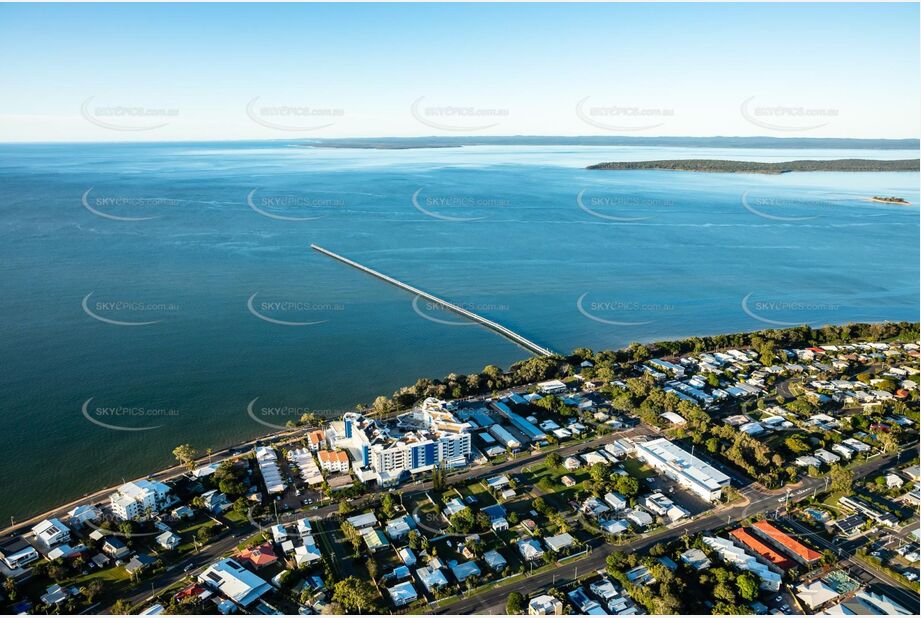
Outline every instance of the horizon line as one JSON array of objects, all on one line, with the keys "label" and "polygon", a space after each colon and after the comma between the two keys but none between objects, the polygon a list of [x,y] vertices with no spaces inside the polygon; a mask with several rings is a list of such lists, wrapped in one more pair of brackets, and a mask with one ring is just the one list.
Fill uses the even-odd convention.
[{"label": "horizon line", "polygon": [[655,136],[583,134],[577,135],[533,134],[509,134],[505,135],[402,135],[380,136],[318,137],[293,137],[281,138],[265,137],[189,138],[185,139],[133,140],[0,140],[0,145],[67,145],[100,144],[206,143],[223,142],[319,142],[361,140],[449,140],[453,141],[468,140],[535,139],[558,139],[563,140],[586,139],[598,139],[634,141],[678,139],[683,140],[705,140],[712,139],[735,140],[767,140],[779,142],[824,141],[879,142],[915,142],[921,148],[921,137],[840,137],[794,136],[785,137],[765,135],[659,135]]}]

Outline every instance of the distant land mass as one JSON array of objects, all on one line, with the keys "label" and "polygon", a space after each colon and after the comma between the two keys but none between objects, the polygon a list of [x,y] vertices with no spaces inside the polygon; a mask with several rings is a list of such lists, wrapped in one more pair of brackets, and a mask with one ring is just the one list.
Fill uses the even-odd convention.
[{"label": "distant land mass", "polygon": [[871,201],[884,203],[888,203],[904,205],[910,205],[910,202],[901,197],[889,196],[875,196],[871,198]]},{"label": "distant land mass", "polygon": [[834,149],[909,150],[918,150],[921,142],[917,139],[794,138],[758,137],[648,137],[626,136],[431,136],[424,137],[339,138],[317,139],[300,142],[300,146],[322,148],[380,149],[457,148],[467,146],[650,146],[676,147],[751,148]]},{"label": "distant land mass", "polygon": [[720,173],[741,173],[780,174],[791,172],[919,172],[919,159],[883,160],[856,159],[818,160],[801,160],[782,162],[766,162],[700,159],[683,160],[635,161],[631,162],[606,162],[588,166],[587,169],[602,170],[652,170],[685,171]]}]

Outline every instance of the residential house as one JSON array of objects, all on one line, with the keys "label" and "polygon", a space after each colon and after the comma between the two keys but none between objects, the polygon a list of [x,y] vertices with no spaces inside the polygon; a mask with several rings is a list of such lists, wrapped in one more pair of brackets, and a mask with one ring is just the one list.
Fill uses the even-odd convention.
[{"label": "residential house", "polygon": [[129,562],[124,566],[125,570],[129,575],[133,576],[141,572],[155,563],[155,559],[148,555],[139,553],[133,556]]},{"label": "residential house", "polygon": [[42,521],[32,528],[32,532],[39,543],[48,548],[68,542],[71,537],[70,529],[54,517]]},{"label": "residential house", "polygon": [[593,496],[589,496],[583,503],[581,507],[582,512],[596,518],[611,510],[608,506]]},{"label": "residential house", "polygon": [[516,544],[519,552],[525,561],[533,561],[541,559],[544,555],[544,551],[539,541],[533,538],[519,541]]},{"label": "residential house", "polygon": [[397,607],[401,607],[410,604],[418,599],[418,595],[416,590],[412,583],[407,581],[398,584],[392,587],[387,589],[393,603]]},{"label": "residential house", "polygon": [[476,577],[481,575],[481,570],[475,561],[471,560],[470,561],[450,566],[453,575],[458,582],[462,583],[467,579],[471,577]]},{"label": "residential house", "polygon": [[528,608],[528,614],[533,616],[546,615],[563,615],[563,605],[560,600],[552,596],[544,594],[533,598],[529,601]]},{"label": "residential house", "polygon": [[356,529],[360,531],[365,528],[373,527],[377,525],[378,521],[373,512],[368,512],[346,518],[346,521]]},{"label": "residential house", "polygon": [[568,533],[563,533],[557,535],[544,538],[543,541],[549,550],[558,553],[574,545],[576,540]]},{"label": "residential house", "polygon": [[448,580],[439,568],[431,567],[422,567],[416,570],[416,576],[429,592],[433,592],[438,589],[448,585]]},{"label": "residential house", "polygon": [[102,546],[102,551],[106,554],[117,560],[121,559],[131,554],[131,551],[123,541],[115,537],[107,537]]},{"label": "residential house", "polygon": [[78,529],[89,522],[96,521],[101,518],[102,514],[98,508],[92,505],[84,504],[71,509],[68,513],[68,524]]},{"label": "residential house", "polygon": [[624,519],[617,520],[605,520],[599,522],[599,526],[607,533],[613,535],[621,534],[629,530],[629,523]]},{"label": "residential house", "polygon": [[405,515],[400,517],[389,520],[386,525],[385,530],[386,534],[390,539],[395,541],[408,536],[409,532],[415,528],[415,523],[413,519],[407,515]]},{"label": "residential house", "polygon": [[0,541],[0,559],[6,567],[14,571],[18,570],[39,559],[39,553],[21,537],[14,537]]},{"label": "residential house", "polygon": [[322,555],[315,543],[312,536],[309,536],[304,539],[304,544],[299,546],[295,547],[294,552],[295,563],[300,567],[322,560]]},{"label": "residential house", "polygon": [[256,571],[276,563],[278,559],[273,546],[272,542],[265,542],[253,548],[246,548],[239,552],[234,558],[242,565],[247,566]]},{"label": "residential house", "polygon": [[198,578],[200,582],[210,587],[238,605],[245,608],[252,604],[271,589],[271,585],[232,559],[226,558],[220,560],[206,569]]},{"label": "residential house", "polygon": [[638,527],[643,528],[650,526],[654,523],[654,519],[650,514],[639,507],[633,509],[629,509],[624,517]]},{"label": "residential house", "polygon": [[503,506],[499,504],[495,504],[484,508],[481,510],[489,517],[490,521],[491,529],[495,531],[502,530],[506,530],[509,528],[509,524],[506,518],[507,512]]},{"label": "residential house", "polygon": [[507,565],[507,560],[496,550],[490,550],[485,552],[483,558],[489,568],[495,572],[501,572]]},{"label": "residential house", "polygon": [[55,584],[48,587],[45,592],[40,598],[42,603],[49,606],[55,606],[59,605],[65,601],[71,596],[76,595],[76,589],[66,589],[57,584]]},{"label": "residential house", "polygon": [[225,494],[221,493],[217,490],[211,490],[202,494],[201,498],[206,509],[214,514],[220,514],[231,508],[229,500]]},{"label": "residential house", "polygon": [[411,548],[405,547],[398,550],[398,555],[403,563],[405,565],[409,567],[413,566],[417,563],[417,559]]},{"label": "residential house", "polygon": [[710,567],[711,563],[706,554],[701,549],[693,548],[682,553],[680,557],[680,561],[697,571],[703,570]]},{"label": "residential house", "polygon": [[616,511],[619,511],[627,508],[628,502],[624,496],[616,492],[609,492],[604,495],[604,500],[610,507]]},{"label": "residential house", "polygon": [[375,552],[385,547],[389,546],[389,542],[384,534],[379,529],[373,528],[365,528],[362,533],[362,537],[369,551]]},{"label": "residential house", "polygon": [[181,539],[178,535],[171,531],[165,531],[158,535],[155,539],[158,545],[165,550],[171,550],[175,549],[180,545]]}]

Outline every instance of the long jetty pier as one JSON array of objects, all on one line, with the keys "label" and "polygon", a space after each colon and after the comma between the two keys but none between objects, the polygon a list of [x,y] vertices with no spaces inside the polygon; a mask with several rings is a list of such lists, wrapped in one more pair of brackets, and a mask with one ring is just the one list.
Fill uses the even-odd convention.
[{"label": "long jetty pier", "polygon": [[311,249],[375,277],[418,296],[426,299],[488,328],[507,338],[530,352],[539,356],[552,356],[556,353],[499,324],[480,315],[394,278],[379,272],[364,265],[328,250],[315,244],[310,244]]}]

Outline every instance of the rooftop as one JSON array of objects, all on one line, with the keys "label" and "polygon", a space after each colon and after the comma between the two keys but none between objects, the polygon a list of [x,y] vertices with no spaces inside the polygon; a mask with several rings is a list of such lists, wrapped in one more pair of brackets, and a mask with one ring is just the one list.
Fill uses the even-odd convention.
[{"label": "rooftop", "polygon": [[741,527],[729,533],[734,537],[740,541],[765,559],[781,569],[787,570],[795,566],[793,562],[784,556],[780,554],[750,534]]},{"label": "rooftop", "polygon": [[757,529],[782,546],[795,554],[807,562],[817,561],[821,558],[821,554],[814,550],[807,547],[787,534],[765,521],[754,522],[753,527]]}]

